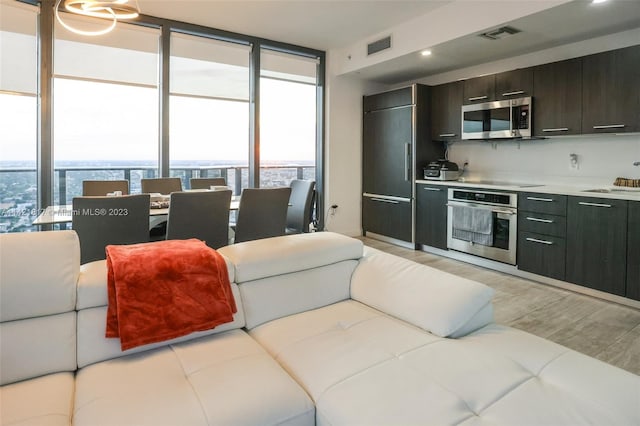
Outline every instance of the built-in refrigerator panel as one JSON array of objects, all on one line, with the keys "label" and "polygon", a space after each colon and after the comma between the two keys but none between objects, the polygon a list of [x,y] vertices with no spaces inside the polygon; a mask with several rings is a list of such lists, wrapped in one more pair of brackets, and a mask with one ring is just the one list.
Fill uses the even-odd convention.
[{"label": "built-in refrigerator panel", "polygon": [[415,179],[421,178],[422,170],[429,162],[443,157],[444,149],[442,143],[430,141],[429,86],[416,85],[363,97],[363,187],[362,214],[363,234],[384,237],[414,244],[415,238]]}]

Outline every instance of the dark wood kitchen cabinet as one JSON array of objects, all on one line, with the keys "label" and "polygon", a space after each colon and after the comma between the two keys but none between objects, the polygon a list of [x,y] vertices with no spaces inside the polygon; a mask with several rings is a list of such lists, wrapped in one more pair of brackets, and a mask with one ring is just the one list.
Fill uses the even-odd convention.
[{"label": "dark wood kitchen cabinet", "polygon": [[567,196],[554,194],[520,193],[518,200],[518,237],[517,260],[518,269],[556,279],[565,280],[566,252],[566,218]]},{"label": "dark wood kitchen cabinet", "polygon": [[533,89],[535,93],[533,115],[535,136],[579,135],[582,130],[582,60],[578,58],[537,66],[533,70]]},{"label": "dark wood kitchen cabinet", "polygon": [[591,288],[625,297],[627,253],[627,214],[628,202],[623,200],[569,196],[567,210],[567,250],[566,281]]},{"label": "dark wood kitchen cabinet", "polygon": [[640,45],[596,54],[583,57],[582,118],[582,134],[612,132],[616,133],[640,131]]},{"label": "dark wood kitchen cabinet", "polygon": [[414,243],[414,202],[415,178],[421,175],[424,167],[431,161],[443,158],[444,152],[442,143],[431,141],[429,130],[430,88],[424,85],[415,84],[407,87],[363,97],[363,115],[362,216],[363,234],[373,233],[408,242]]},{"label": "dark wood kitchen cabinet", "polygon": [[442,249],[447,249],[447,187],[438,185],[416,184],[416,244],[422,244]]},{"label": "dark wood kitchen cabinet", "polygon": [[533,90],[533,68],[525,68],[499,73],[495,75],[495,100],[513,99],[532,96]]},{"label": "dark wood kitchen cabinet", "polygon": [[469,104],[480,103],[495,100],[495,74],[472,78],[463,81],[463,104]]},{"label": "dark wood kitchen cabinet", "polygon": [[412,241],[412,201],[393,200],[385,197],[363,196],[362,203],[362,224],[364,232],[370,232],[399,240],[408,242]]},{"label": "dark wood kitchen cabinet", "polygon": [[631,298],[636,300],[640,300],[640,202],[629,201],[628,207],[627,248],[627,268],[626,291],[626,297]]},{"label": "dark wood kitchen cabinet", "polygon": [[437,141],[460,140],[461,136],[461,110],[463,98],[463,81],[457,81],[432,87],[431,96],[431,131],[432,139]]}]

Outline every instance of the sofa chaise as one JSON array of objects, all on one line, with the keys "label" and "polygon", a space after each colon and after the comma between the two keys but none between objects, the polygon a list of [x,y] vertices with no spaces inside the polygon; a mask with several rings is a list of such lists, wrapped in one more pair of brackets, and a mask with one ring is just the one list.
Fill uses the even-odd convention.
[{"label": "sofa chaise", "polygon": [[80,265],[78,238],[72,230],[0,235],[0,415],[2,425],[534,425],[640,425],[640,377],[535,336],[493,323],[490,287],[363,246],[360,240],[326,232],[263,239],[222,248],[238,310],[233,321],[209,330],[162,342],[122,351],[117,339],[105,339],[107,300],[106,261],[98,261]]}]

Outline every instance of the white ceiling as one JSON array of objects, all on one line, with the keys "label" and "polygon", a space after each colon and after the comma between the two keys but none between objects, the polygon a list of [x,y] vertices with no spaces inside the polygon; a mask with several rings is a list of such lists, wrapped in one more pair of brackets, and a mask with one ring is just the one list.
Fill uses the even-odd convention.
[{"label": "white ceiling", "polygon": [[[229,1],[207,0],[137,0],[143,14],[182,21],[322,50],[342,48],[363,40],[422,15],[426,15],[452,1],[420,0],[416,1],[394,0],[343,0]],[[612,0],[595,6],[588,0],[576,0],[511,22],[501,23],[523,30],[519,34],[497,41],[491,41],[480,38],[475,33],[431,47],[434,54],[425,60],[417,52],[392,59],[358,71],[361,77],[389,84],[425,77],[450,70],[484,63],[640,27],[640,0]],[[500,2],[521,0],[463,0],[487,3],[487,9],[500,7]]]},{"label": "white ceiling", "polygon": [[292,0],[278,1],[262,0],[256,1],[234,0],[137,0],[143,14],[186,22],[321,50],[326,50],[345,46],[442,6],[451,1],[419,0]]}]

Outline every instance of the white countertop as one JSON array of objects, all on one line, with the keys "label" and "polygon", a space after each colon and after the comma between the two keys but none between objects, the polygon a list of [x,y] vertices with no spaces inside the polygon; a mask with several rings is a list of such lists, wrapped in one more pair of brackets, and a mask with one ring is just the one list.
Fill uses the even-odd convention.
[{"label": "white countertop", "polygon": [[[555,194],[586,197],[640,201],[640,188],[630,188],[609,186],[587,185],[583,186],[562,184],[552,184],[518,183],[483,181],[468,180],[458,181],[422,180],[416,180],[416,183],[421,184],[440,186],[468,188],[478,188],[522,192],[529,192]],[[611,192],[589,192],[594,189],[599,190],[607,190]]]}]

